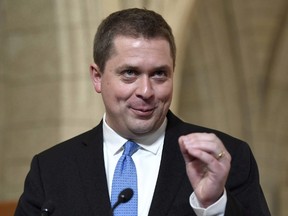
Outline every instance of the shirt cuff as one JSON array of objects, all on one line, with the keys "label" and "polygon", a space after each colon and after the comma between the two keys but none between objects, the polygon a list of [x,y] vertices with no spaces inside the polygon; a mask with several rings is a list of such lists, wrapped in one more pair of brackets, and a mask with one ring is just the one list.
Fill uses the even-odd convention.
[{"label": "shirt cuff", "polygon": [[226,205],[227,201],[227,194],[225,188],[223,194],[218,201],[206,208],[201,208],[198,200],[194,192],[191,195],[189,200],[190,202],[190,204],[197,216],[219,216],[224,216],[225,212]]}]

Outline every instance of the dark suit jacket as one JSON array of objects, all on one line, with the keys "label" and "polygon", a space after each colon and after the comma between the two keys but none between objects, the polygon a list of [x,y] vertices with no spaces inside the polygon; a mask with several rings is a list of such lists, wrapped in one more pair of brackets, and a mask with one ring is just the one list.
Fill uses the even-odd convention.
[{"label": "dark suit jacket", "polygon": [[[55,216],[75,215],[84,216],[109,216],[111,206],[108,191],[103,156],[103,140],[102,121],[98,126],[87,132],[51,148],[35,156],[32,161],[30,170],[25,181],[24,192],[20,198],[16,211],[15,216],[39,216],[41,207],[43,203],[49,200],[53,203],[55,209],[52,215]],[[186,174],[185,166],[183,158],[179,149],[178,140],[180,135],[196,132],[213,132],[221,139],[232,156],[231,169],[226,186],[228,197],[225,214],[235,216],[239,215],[264,216],[270,215],[265,199],[260,186],[257,166],[253,156],[247,144],[226,134],[213,130],[185,123],[180,120],[169,111],[168,116],[168,123],[164,142],[164,146],[159,174],[150,210],[149,216],[193,216],[195,214],[189,204],[189,197],[193,191]]]}]

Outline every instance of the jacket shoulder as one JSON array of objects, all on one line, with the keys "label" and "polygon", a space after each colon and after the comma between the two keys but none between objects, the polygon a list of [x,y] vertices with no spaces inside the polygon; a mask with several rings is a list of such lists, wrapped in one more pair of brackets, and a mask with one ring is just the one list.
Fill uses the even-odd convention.
[{"label": "jacket shoulder", "polygon": [[71,153],[79,151],[79,149],[92,143],[96,143],[102,140],[103,140],[102,129],[102,123],[101,123],[95,127],[94,128],[76,136],[64,141],[57,144],[43,151],[36,155],[40,158],[53,155],[55,156],[59,154],[59,156],[63,156],[66,154],[71,154]]}]

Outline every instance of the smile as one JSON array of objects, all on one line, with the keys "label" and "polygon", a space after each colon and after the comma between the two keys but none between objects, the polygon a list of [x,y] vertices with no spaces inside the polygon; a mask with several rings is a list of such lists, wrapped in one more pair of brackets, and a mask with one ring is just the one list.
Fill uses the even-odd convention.
[{"label": "smile", "polygon": [[131,109],[137,116],[146,117],[152,115],[154,111],[154,108],[148,108],[150,109],[144,108],[131,108]]}]

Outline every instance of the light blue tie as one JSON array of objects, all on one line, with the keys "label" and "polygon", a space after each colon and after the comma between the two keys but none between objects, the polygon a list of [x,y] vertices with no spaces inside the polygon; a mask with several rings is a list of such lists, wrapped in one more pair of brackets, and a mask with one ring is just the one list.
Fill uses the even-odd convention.
[{"label": "light blue tie", "polygon": [[137,179],[137,175],[135,165],[131,156],[138,150],[139,146],[132,141],[127,141],[124,145],[124,151],[117,164],[114,173],[112,184],[112,188],[111,203],[112,205],[117,202],[119,193],[126,188],[131,188],[134,193],[132,199],[126,203],[120,204],[114,211],[114,216],[137,216],[138,208],[138,202]]}]

